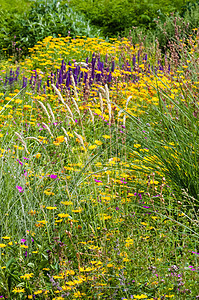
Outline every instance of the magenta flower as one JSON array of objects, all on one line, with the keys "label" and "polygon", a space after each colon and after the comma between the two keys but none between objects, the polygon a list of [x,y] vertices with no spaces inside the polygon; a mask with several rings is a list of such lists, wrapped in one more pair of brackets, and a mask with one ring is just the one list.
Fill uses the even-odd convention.
[{"label": "magenta flower", "polygon": [[23,188],[22,187],[17,185],[16,187],[20,193],[23,192]]},{"label": "magenta flower", "polygon": [[193,254],[195,254],[199,255],[199,253],[192,251]]},{"label": "magenta flower", "polygon": [[98,183],[100,183],[98,182],[102,183],[102,181],[95,179],[93,180]]},{"label": "magenta flower", "polygon": [[50,177],[52,179],[56,179],[57,177],[57,175],[53,174],[51,174]]},{"label": "magenta flower", "polygon": [[20,165],[24,165],[23,164],[20,160],[17,159],[17,161],[18,161]]}]

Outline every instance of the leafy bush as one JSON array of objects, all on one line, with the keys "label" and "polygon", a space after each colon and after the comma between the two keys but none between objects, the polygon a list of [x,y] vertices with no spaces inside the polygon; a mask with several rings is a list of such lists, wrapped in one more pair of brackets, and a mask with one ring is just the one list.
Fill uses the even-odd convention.
[{"label": "leafy bush", "polygon": [[7,48],[9,54],[15,52],[19,56],[21,51],[25,54],[27,54],[29,48],[34,46],[36,42],[43,39],[44,37],[52,35],[54,38],[61,34],[65,36],[69,35],[73,36],[80,35],[93,36],[98,35],[100,31],[92,26],[90,26],[90,22],[85,19],[85,17],[69,8],[67,4],[61,3],[54,0],[49,1],[39,0],[34,3],[27,12],[21,14],[17,12],[11,13],[7,12],[6,18],[3,17],[4,11],[0,10],[1,19],[0,44],[1,48]]},{"label": "leafy bush", "polygon": [[154,19],[158,17],[161,14],[168,14],[174,11],[180,10],[180,9],[184,2],[182,0],[174,1],[169,0],[165,1],[152,1],[122,0],[124,1],[116,0],[102,0],[96,1],[72,0],[68,3],[73,7],[82,12],[91,20],[91,23],[101,27],[104,35],[113,36],[124,31],[124,30],[128,28],[132,28],[132,26],[148,28],[155,28],[155,24]]},{"label": "leafy bush", "polygon": [[4,12],[4,17],[6,20],[6,14],[9,13],[14,13],[12,12],[22,13],[29,8],[30,8],[32,0],[1,0],[0,6],[0,10]]}]

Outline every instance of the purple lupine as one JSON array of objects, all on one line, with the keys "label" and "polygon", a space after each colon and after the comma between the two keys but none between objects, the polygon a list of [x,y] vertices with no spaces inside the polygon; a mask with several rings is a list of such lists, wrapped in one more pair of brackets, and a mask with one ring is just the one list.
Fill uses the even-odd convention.
[{"label": "purple lupine", "polygon": [[115,68],[115,63],[116,62],[112,61],[111,72],[114,72]]},{"label": "purple lupine", "polygon": [[60,69],[58,76],[58,84],[60,84],[61,85],[63,81],[62,76],[62,70]]},{"label": "purple lupine", "polygon": [[136,63],[136,57],[137,56],[133,55],[133,61],[132,59],[133,65],[134,67]]},{"label": "purple lupine", "polygon": [[8,78],[6,73],[6,75],[4,85],[5,87],[7,84]]},{"label": "purple lupine", "polygon": [[88,77],[88,74],[86,72],[84,75],[84,82],[83,80],[84,84],[86,84],[86,81]]},{"label": "purple lupine", "polygon": [[110,72],[108,76],[108,83],[110,83],[112,79],[111,72]]},{"label": "purple lupine", "polygon": [[37,92],[39,92],[41,85],[42,80],[40,79],[38,82],[37,88]]},{"label": "purple lupine", "polygon": [[70,72],[72,70],[70,66],[71,66],[71,62],[69,61],[68,63],[69,67],[68,71]]},{"label": "purple lupine", "polygon": [[69,89],[70,83],[70,74],[68,70],[66,74],[67,74],[66,77],[67,75],[66,82],[66,87],[68,87]]},{"label": "purple lupine", "polygon": [[51,80],[51,84],[53,84],[54,73],[52,71],[51,73],[51,77],[50,75]]},{"label": "purple lupine", "polygon": [[138,64],[139,64],[140,58],[140,50],[138,50],[138,55],[137,56],[138,60]]}]

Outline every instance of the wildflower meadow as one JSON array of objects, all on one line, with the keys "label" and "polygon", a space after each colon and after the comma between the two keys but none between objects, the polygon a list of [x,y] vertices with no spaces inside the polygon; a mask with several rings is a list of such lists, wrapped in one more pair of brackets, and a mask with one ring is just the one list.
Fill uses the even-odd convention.
[{"label": "wildflower meadow", "polygon": [[165,299],[199,299],[199,221],[198,217],[199,207],[199,100],[199,28],[193,28],[191,35],[171,40],[165,52],[160,48],[157,40],[146,45],[143,40],[135,44],[130,36],[105,39],[100,37],[62,35],[61,31],[57,37],[49,35],[29,49],[29,53],[22,61],[14,54],[0,62],[0,182],[1,215],[0,228],[0,299],[128,299],[160,300]]}]

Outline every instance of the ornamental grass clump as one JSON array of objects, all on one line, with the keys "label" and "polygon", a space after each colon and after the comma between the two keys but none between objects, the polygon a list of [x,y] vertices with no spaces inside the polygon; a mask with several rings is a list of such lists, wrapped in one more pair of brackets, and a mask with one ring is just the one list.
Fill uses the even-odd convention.
[{"label": "ornamental grass clump", "polygon": [[[194,197],[197,202],[199,195],[199,187],[198,180],[199,172],[198,163],[199,159],[198,152],[199,141],[198,120],[199,107],[197,99],[198,94],[193,83],[198,75],[198,67],[188,63],[196,58],[190,56],[186,57],[186,53],[181,51],[182,61],[178,66],[177,76],[172,79],[171,86],[158,76],[155,75],[154,89],[156,90],[159,104],[154,106],[150,116],[138,119],[131,115],[131,131],[129,131],[129,142],[133,138],[138,141],[141,145],[149,150],[149,155],[145,156],[139,155],[146,165],[164,174],[175,187],[178,191],[182,190],[186,190],[190,196]],[[185,76],[180,69],[185,69]],[[186,65],[183,60],[185,55],[186,59]],[[175,62],[171,61],[171,64]]]}]

